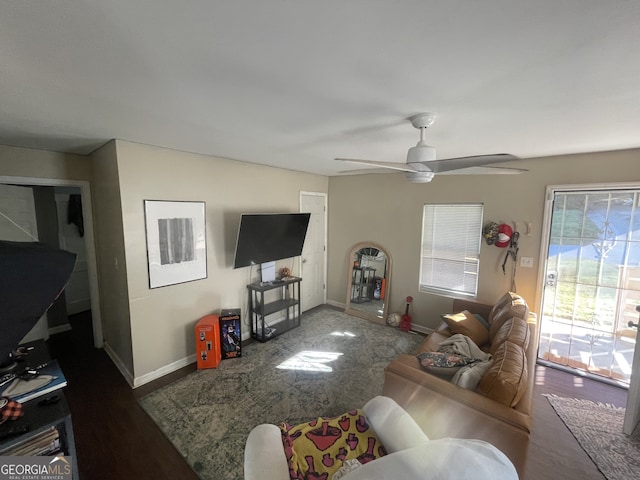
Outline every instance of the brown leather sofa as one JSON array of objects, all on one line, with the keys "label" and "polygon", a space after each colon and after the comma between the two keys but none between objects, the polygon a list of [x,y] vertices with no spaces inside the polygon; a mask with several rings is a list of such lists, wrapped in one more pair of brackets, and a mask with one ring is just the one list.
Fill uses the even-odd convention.
[{"label": "brown leather sofa", "polygon": [[[531,427],[532,394],[534,381],[537,350],[537,328],[536,315],[530,312],[523,298],[509,291],[493,305],[454,299],[453,308],[454,312],[466,311],[480,315],[489,322],[489,341],[479,347],[492,355],[490,366],[474,390],[462,388],[446,379],[426,371],[421,366],[417,357],[413,355],[401,355],[386,367],[383,391],[383,395],[391,397],[413,417],[430,439],[450,437],[478,439],[490,442],[506,454],[514,464],[520,476],[524,473]],[[454,333],[449,325],[444,322],[438,329],[427,337],[419,351],[438,351],[440,343]]]}]

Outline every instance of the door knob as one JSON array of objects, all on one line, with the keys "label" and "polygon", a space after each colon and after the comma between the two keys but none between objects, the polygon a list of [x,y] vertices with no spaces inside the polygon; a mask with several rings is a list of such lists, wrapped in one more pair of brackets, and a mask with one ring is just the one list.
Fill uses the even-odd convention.
[{"label": "door knob", "polygon": [[629,321],[627,325],[628,325],[629,328],[634,328],[632,327],[639,328],[639,323],[634,323],[633,321]]},{"label": "door knob", "polygon": [[546,286],[551,287],[555,287],[556,285],[557,277],[557,273],[553,271],[551,271],[547,273],[546,278]]}]

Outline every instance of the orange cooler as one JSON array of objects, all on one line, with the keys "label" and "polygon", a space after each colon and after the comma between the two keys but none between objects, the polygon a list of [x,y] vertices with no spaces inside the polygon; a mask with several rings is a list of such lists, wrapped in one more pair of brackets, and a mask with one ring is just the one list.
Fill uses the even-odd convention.
[{"label": "orange cooler", "polygon": [[221,360],[221,345],[219,323],[219,314],[212,314],[203,317],[198,321],[195,327],[195,338],[197,365],[197,369],[216,368],[219,364]]}]

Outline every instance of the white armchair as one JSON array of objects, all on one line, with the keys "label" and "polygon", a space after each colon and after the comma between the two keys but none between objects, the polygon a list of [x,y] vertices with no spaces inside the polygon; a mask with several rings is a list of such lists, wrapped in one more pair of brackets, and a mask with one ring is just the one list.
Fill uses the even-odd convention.
[{"label": "white armchair", "polygon": [[[479,440],[449,439],[430,440],[408,414],[393,400],[387,397],[378,396],[368,401],[363,409],[369,423],[387,450],[388,455],[368,463],[344,475],[343,480],[402,479],[436,479],[475,480],[517,480],[518,476],[513,465],[507,457],[493,445]],[[244,466],[245,480],[289,480],[289,472],[282,442],[280,429],[276,425],[264,424],[256,426],[250,433],[245,448]]]}]

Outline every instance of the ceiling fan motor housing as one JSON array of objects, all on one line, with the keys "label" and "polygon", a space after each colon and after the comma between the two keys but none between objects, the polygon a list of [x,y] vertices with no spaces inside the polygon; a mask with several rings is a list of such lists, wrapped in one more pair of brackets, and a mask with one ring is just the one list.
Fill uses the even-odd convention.
[{"label": "ceiling fan motor housing", "polygon": [[409,182],[416,183],[428,183],[434,178],[435,174],[425,163],[436,160],[436,150],[434,147],[427,145],[424,140],[420,140],[415,147],[411,147],[408,151],[407,156],[407,164],[411,166],[416,172],[407,172],[406,177]]},{"label": "ceiling fan motor housing", "polygon": [[411,164],[433,161],[436,160],[436,150],[434,147],[430,146],[424,141],[420,140],[416,146],[412,147],[408,150],[406,163]]}]

